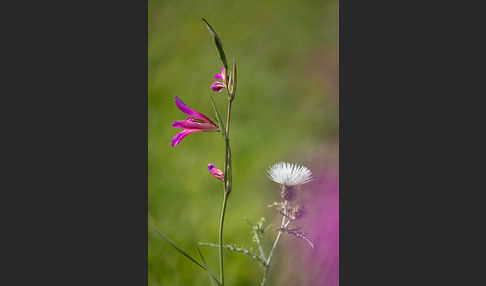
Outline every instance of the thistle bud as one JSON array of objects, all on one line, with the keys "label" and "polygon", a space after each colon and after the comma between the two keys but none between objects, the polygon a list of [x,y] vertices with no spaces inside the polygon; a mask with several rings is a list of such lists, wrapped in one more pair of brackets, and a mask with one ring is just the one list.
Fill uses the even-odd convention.
[{"label": "thistle bud", "polygon": [[282,185],[281,196],[284,200],[289,201],[290,201],[294,200],[296,196],[295,191],[295,187],[293,186],[288,186]]},{"label": "thistle bud", "polygon": [[293,217],[296,219],[302,218],[305,214],[305,212],[304,207],[299,206],[295,206],[297,207],[293,208],[292,213],[293,213]]}]

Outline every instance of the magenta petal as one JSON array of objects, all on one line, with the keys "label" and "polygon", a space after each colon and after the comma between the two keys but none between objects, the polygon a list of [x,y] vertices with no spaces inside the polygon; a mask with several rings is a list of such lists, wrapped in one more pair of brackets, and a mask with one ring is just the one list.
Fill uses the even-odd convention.
[{"label": "magenta petal", "polygon": [[193,133],[197,132],[201,132],[201,130],[191,130],[187,129],[175,135],[172,140],[171,146],[173,147],[180,144],[183,139],[187,136]]},{"label": "magenta petal", "polygon": [[198,117],[199,117],[199,112],[196,111],[187,106],[185,103],[176,96],[175,99],[176,106],[183,112],[191,116]]},{"label": "magenta petal", "polygon": [[216,73],[214,77],[215,79],[219,79],[224,80],[224,76],[222,74],[218,73]]},{"label": "magenta petal", "polygon": [[214,164],[210,163],[209,165],[208,163],[208,169],[211,174],[218,179],[223,180],[224,180],[224,175],[223,171],[220,170],[216,168]]},{"label": "magenta petal", "polygon": [[182,121],[173,121],[172,126],[176,128],[189,129],[197,129],[203,131],[210,131],[217,130],[218,128],[209,123],[205,122],[198,122],[191,120],[186,120]]},{"label": "magenta petal", "polygon": [[218,126],[207,117],[205,115],[194,110],[189,107],[181,100],[176,96],[175,99],[176,106],[183,112],[187,114],[188,115],[193,116],[193,117],[202,119],[210,123],[216,127]]},{"label": "magenta petal", "polygon": [[221,92],[221,90],[226,86],[223,83],[216,81],[209,87],[214,91],[217,92]]},{"label": "magenta petal", "polygon": [[223,65],[221,73],[216,73],[216,74],[214,78],[216,79],[220,79],[224,81],[225,79],[225,69]]}]

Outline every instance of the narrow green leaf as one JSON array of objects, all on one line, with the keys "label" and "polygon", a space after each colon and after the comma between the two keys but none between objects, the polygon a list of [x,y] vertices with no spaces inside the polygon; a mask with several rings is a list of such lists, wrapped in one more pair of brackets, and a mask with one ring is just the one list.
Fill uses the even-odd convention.
[{"label": "narrow green leaf", "polygon": [[203,255],[202,254],[202,253],[199,248],[199,247],[196,246],[196,248],[199,254],[201,259],[204,266],[207,267],[207,265],[206,260],[205,260]]},{"label": "narrow green leaf", "polygon": [[208,274],[209,277],[212,285],[214,285],[213,277],[211,277],[211,273],[209,272],[209,268],[205,259],[202,253],[199,248],[199,247],[196,246],[196,248],[202,261],[204,266],[206,267]]},{"label": "narrow green leaf", "polygon": [[170,239],[156,228],[153,225],[152,227],[156,233],[157,232],[165,241],[166,241],[175,249],[181,254],[187,258],[202,269],[205,270],[218,285],[222,285],[219,281],[214,275],[209,272],[208,268],[202,265],[195,259],[184,251],[179,247]]},{"label": "narrow green leaf", "polygon": [[220,58],[222,61],[225,68],[226,72],[225,78],[227,78],[228,70],[228,66],[225,53],[224,52],[223,48],[222,43],[219,37],[215,31],[212,27],[206,20],[207,19],[202,18],[203,21],[207,27],[209,31],[213,37],[214,41],[218,51]]},{"label": "narrow green leaf", "polygon": [[210,94],[210,100],[218,122],[221,133],[224,136],[222,137],[226,137],[226,130],[223,122],[217,108],[216,107],[213,96],[214,95]]},{"label": "narrow green leaf", "polygon": [[154,227],[152,228],[165,240],[174,248],[180,253],[197,265],[201,268],[205,270],[206,270],[204,266],[203,266],[191,256],[184,251],[180,248],[170,239],[164,234]]},{"label": "narrow green leaf", "polygon": [[[225,192],[229,194],[231,192],[232,188],[232,168],[231,170],[232,163],[231,151],[229,143],[229,141],[227,141],[226,146],[226,151],[225,170]],[[230,140],[227,138],[226,136],[226,140]]]},{"label": "narrow green leaf", "polygon": [[231,74],[231,93],[230,100],[232,101],[234,98],[236,93],[237,83],[237,71],[236,60],[233,56],[233,71]]}]

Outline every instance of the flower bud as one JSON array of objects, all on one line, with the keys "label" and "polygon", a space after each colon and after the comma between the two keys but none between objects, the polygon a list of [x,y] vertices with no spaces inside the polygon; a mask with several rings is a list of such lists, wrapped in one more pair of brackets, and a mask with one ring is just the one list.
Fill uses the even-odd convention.
[{"label": "flower bud", "polygon": [[303,207],[299,206],[298,206],[293,209],[293,215],[295,218],[296,219],[302,218],[305,215],[305,211]]},{"label": "flower bud", "polygon": [[287,201],[291,201],[295,199],[296,195],[295,190],[296,192],[295,187],[291,186],[288,186],[282,185],[281,197],[285,200]]}]

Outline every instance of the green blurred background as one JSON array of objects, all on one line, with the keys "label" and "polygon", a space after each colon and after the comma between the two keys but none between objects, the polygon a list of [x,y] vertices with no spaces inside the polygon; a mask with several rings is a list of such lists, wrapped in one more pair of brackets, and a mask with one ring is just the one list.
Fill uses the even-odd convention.
[{"label": "green blurred background", "polygon": [[[174,97],[178,96],[190,107],[214,118],[208,97],[214,74],[220,72],[221,64],[209,33],[200,19],[205,17],[221,37],[225,51],[230,60],[234,55],[238,62],[238,91],[233,106],[231,130],[231,140],[233,159],[233,191],[229,200],[225,225],[224,240],[246,247],[252,246],[251,229],[245,220],[255,221],[265,215],[271,224],[275,216],[266,206],[279,197],[278,187],[266,178],[265,171],[271,164],[281,160],[301,163],[309,166],[319,161],[337,164],[338,111],[338,0],[322,1],[291,1],[287,0],[255,1],[169,1],[149,0],[148,46],[149,96],[148,103],[149,200],[148,271],[149,285],[210,285],[207,275],[173,249],[149,228],[153,225],[165,233],[193,256],[197,257],[196,245],[198,241],[217,242],[219,216],[222,199],[222,184],[208,173],[207,164],[212,162],[222,170],[224,161],[224,142],[217,133],[196,133],[185,138],[179,146],[172,148],[170,144],[172,137],[181,130],[171,127],[173,120],[182,120],[187,117],[174,105]],[[225,278],[228,285],[259,285],[262,269],[247,257],[226,251],[225,256]],[[216,248],[201,247],[211,269],[218,276],[218,252]],[[218,107],[225,117],[225,100],[222,94],[214,93]]]}]

